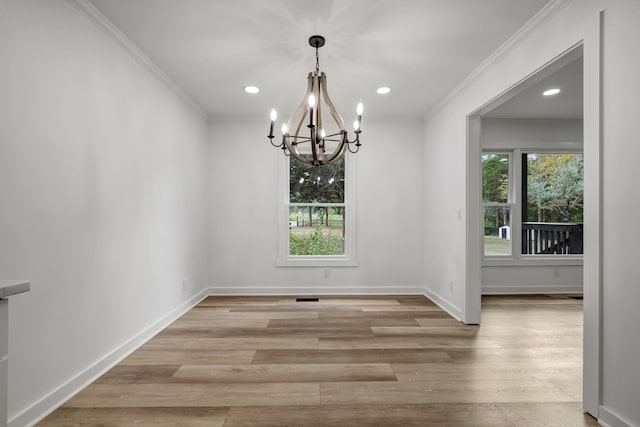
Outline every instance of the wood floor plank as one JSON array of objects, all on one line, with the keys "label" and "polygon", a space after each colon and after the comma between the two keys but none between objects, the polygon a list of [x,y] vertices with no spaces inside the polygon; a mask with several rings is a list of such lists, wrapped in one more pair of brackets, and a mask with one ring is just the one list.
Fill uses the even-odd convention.
[{"label": "wood floor plank", "polygon": [[97,384],[118,384],[141,383],[160,383],[171,382],[174,375],[180,367],[180,365],[119,365],[114,367],[94,382]]},{"label": "wood floor plank", "polygon": [[369,296],[365,297],[359,296],[354,297],[348,296],[339,296],[335,297],[329,296],[324,297],[322,295],[317,303],[301,303],[295,302],[295,298],[285,299],[281,299],[279,302],[284,305],[289,304],[294,304],[298,305],[303,304],[316,304],[320,306],[345,305],[399,305],[400,303],[397,299],[391,296],[387,297],[383,296],[378,297],[374,296]]},{"label": "wood floor plank", "polygon": [[453,348],[457,349],[466,348],[501,348],[498,344],[488,339],[478,339],[474,337],[451,337],[447,338],[439,337],[420,337],[404,336],[402,337],[385,337],[363,338],[340,337],[332,338],[320,338],[319,343],[321,349],[442,349]]},{"label": "wood floor plank", "polygon": [[287,328],[296,327],[308,327],[312,328],[333,327],[337,328],[342,327],[362,327],[385,326],[418,326],[417,320],[404,317],[391,319],[361,318],[337,317],[333,318],[313,319],[302,319],[298,320],[288,319],[275,319],[268,322],[268,328],[278,328],[283,327]]},{"label": "wood floor plank", "polygon": [[280,299],[280,297],[251,297],[247,296],[237,297],[212,296],[206,298],[197,305],[197,307],[203,307],[220,306],[224,307],[241,306],[277,306]]},{"label": "wood floor plank", "polygon": [[549,381],[543,380],[452,380],[448,381],[377,382],[350,382],[320,383],[321,404],[381,404],[406,403],[410,404],[433,403],[487,403],[510,402],[572,402],[576,400]]},{"label": "wood floor plank", "polygon": [[[228,308],[230,312],[234,313],[257,312],[284,312],[325,311],[363,311],[361,305],[322,305],[315,303],[292,303],[281,304],[274,306],[236,306]],[[374,307],[399,307],[401,306],[381,305]]]},{"label": "wood floor plank", "polygon": [[396,381],[396,377],[388,364],[377,363],[375,364],[298,364],[276,365],[220,365],[216,366],[204,365],[189,365],[180,367],[170,379],[175,382],[197,382],[236,383],[293,382],[367,381]]},{"label": "wood floor plank", "polygon": [[469,349],[447,349],[446,352],[455,362],[471,362],[482,363],[509,360],[507,361],[514,362],[526,363],[533,362],[547,362],[570,361],[581,360],[581,348],[546,348],[536,347],[528,348],[511,348],[489,349],[485,348]]},{"label": "wood floor plank", "polygon": [[206,308],[204,309],[194,309],[182,316],[179,320],[211,320],[215,321],[224,320],[229,320],[233,321],[238,320],[246,321],[257,320],[286,319],[318,319],[318,311],[301,310],[291,311],[259,311],[241,312],[231,311],[227,312],[211,311]]},{"label": "wood floor plank", "polygon": [[271,336],[283,338],[304,337],[373,337],[374,335],[370,327],[348,328],[293,328],[264,328],[230,327],[226,328],[220,327],[179,327],[171,326],[157,335],[159,337],[172,337],[214,338],[233,337],[262,337]]},{"label": "wood floor plank", "polygon": [[[374,319],[378,320],[382,319],[397,320],[395,319],[401,320],[409,318],[412,319],[417,317],[424,318],[450,318],[450,316],[441,310],[415,311],[398,310],[388,311],[366,311],[362,310],[338,311],[323,310],[318,312],[318,318],[323,320],[328,319]],[[390,306],[395,308],[404,306]]]},{"label": "wood floor plank", "polygon": [[440,312],[443,310],[435,304],[429,305],[406,305],[402,304],[397,306],[393,305],[386,305],[368,306],[364,305],[360,307],[361,311],[366,312],[430,312],[435,311]]},{"label": "wood floor plank", "polygon": [[[582,376],[582,364],[578,362],[570,362],[512,363],[495,361],[490,363],[457,363],[453,364],[431,363],[391,363],[391,368],[399,381],[476,380],[564,380],[574,380]],[[563,388],[557,383],[558,387]]]},{"label": "wood floor plank", "polygon": [[480,328],[473,326],[431,326],[427,327],[421,326],[415,326],[411,327],[372,327],[371,329],[373,334],[378,337],[448,337],[452,338],[465,337],[473,337],[478,336],[480,332]]},{"label": "wood floor plank", "polygon": [[92,384],[68,401],[64,406],[68,408],[92,408],[97,407],[108,408],[137,407],[219,407],[242,406],[316,405],[320,403],[319,394],[319,385],[315,383],[270,383],[222,384],[211,383],[203,384],[191,384],[173,383],[169,384]]},{"label": "wood floor plank", "polygon": [[445,351],[424,349],[383,349],[379,350],[361,349],[350,349],[348,350],[258,350],[252,360],[252,364],[314,364],[329,363],[333,364],[356,363],[452,363],[453,359]]},{"label": "wood floor plank", "polygon": [[302,337],[294,340],[288,337],[237,337],[215,338],[186,339],[179,337],[168,337],[156,337],[141,347],[142,350],[153,351],[159,351],[179,349],[188,350],[206,350],[210,349],[223,350],[286,349],[318,349],[319,338],[307,337]]},{"label": "wood floor plank", "polygon": [[152,350],[137,350],[122,361],[119,365],[204,365],[227,364],[231,361],[235,364],[250,364],[255,355],[256,350],[164,350],[160,351]]},{"label": "wood floor plank", "polygon": [[564,378],[554,377],[551,381],[552,383],[574,398],[575,400],[580,401],[582,400],[582,386],[583,386],[581,377],[575,378]]},{"label": "wood floor plank", "polygon": [[229,408],[134,408],[76,408],[69,408],[65,407],[57,410],[37,425],[45,427],[94,426],[125,427],[138,426],[171,427],[181,426],[198,427],[222,427],[229,411]]},{"label": "wood floor plank", "polygon": [[[169,326],[176,327],[261,327],[266,328],[271,320],[267,319],[243,319],[245,318],[229,319],[216,318],[206,319],[178,319]],[[295,323],[296,319],[291,322]]]},{"label": "wood floor plank", "polygon": [[490,339],[502,348],[513,348],[517,349],[532,348],[582,348],[583,344],[582,336],[568,335],[564,336],[560,335],[552,336],[533,336],[521,336],[515,337],[511,336],[495,337],[491,337]]},{"label": "wood floor plank", "polygon": [[256,426],[267,427],[298,426],[321,427],[385,427],[398,426],[419,427],[432,426],[463,427],[467,426],[482,427],[513,427],[513,425],[503,413],[495,405],[473,404],[425,405],[332,405],[312,406],[231,408],[224,427],[252,427]]}]

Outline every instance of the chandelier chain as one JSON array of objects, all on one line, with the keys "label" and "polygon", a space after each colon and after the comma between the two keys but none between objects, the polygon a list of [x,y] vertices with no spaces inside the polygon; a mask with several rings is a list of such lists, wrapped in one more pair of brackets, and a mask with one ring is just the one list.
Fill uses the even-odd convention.
[{"label": "chandelier chain", "polygon": [[319,48],[320,47],[316,46],[316,72],[319,72]]}]

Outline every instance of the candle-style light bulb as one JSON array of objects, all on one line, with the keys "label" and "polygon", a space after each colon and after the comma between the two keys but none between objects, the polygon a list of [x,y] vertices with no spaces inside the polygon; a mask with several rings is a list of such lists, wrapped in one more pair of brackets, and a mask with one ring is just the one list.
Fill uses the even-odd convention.
[{"label": "candle-style light bulb", "polygon": [[357,106],[356,112],[357,110],[357,115],[360,116],[363,114],[363,106],[362,102],[359,102]]},{"label": "candle-style light bulb", "polygon": [[309,123],[308,127],[313,129],[314,123],[313,125],[314,119],[313,121],[315,101],[316,102],[315,96],[312,92],[309,97],[308,99],[309,111]]},{"label": "candle-style light bulb", "polygon": [[326,135],[325,130],[323,129],[321,129],[320,134],[321,138],[324,139]]},{"label": "candle-style light bulb", "polygon": [[358,131],[359,130],[360,124],[358,120],[355,120],[353,126],[355,131]]},{"label": "candle-style light bulb", "polygon": [[286,124],[287,123],[283,123],[281,129],[283,135],[287,135],[288,133],[288,128]]},{"label": "candle-style light bulb", "polygon": [[273,138],[273,134],[274,124],[277,117],[277,113],[275,109],[275,108],[271,110],[270,116],[271,120],[270,125],[269,138]]}]

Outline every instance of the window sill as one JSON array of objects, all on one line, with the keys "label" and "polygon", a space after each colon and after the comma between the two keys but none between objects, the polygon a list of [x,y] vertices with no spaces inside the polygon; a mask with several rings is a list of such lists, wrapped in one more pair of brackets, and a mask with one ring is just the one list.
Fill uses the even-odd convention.
[{"label": "window sill", "polygon": [[560,256],[526,256],[522,258],[494,257],[490,258],[484,257],[482,264],[483,267],[498,267],[502,266],[507,267],[530,266],[583,266],[583,256],[570,255],[564,256],[558,255]]},{"label": "window sill", "polygon": [[297,258],[280,259],[276,260],[276,267],[358,267],[358,259],[324,257],[301,257]]}]

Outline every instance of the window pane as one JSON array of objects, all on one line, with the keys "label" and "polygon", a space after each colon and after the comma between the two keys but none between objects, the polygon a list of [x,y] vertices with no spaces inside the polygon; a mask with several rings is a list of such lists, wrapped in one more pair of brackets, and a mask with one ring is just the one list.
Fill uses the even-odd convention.
[{"label": "window pane", "polygon": [[523,200],[523,228],[522,254],[582,254],[583,206],[583,154],[565,154],[553,153],[549,154],[529,153],[526,156],[527,178],[523,184],[527,196]]},{"label": "window pane", "polygon": [[482,192],[483,202],[488,203],[507,203],[509,199],[509,156],[505,154],[484,154],[482,157]]},{"label": "window pane", "polygon": [[290,163],[290,190],[289,199],[291,203],[344,203],[345,173],[345,168],[344,157],[332,165],[312,166],[305,165],[291,156]]},{"label": "window pane", "polygon": [[484,211],[484,255],[511,255],[511,207],[507,206],[485,206]]},{"label": "window pane", "polygon": [[290,231],[289,235],[290,255],[304,255],[308,256],[329,255],[345,255],[345,207],[307,206],[293,206],[289,208],[289,217]]}]

